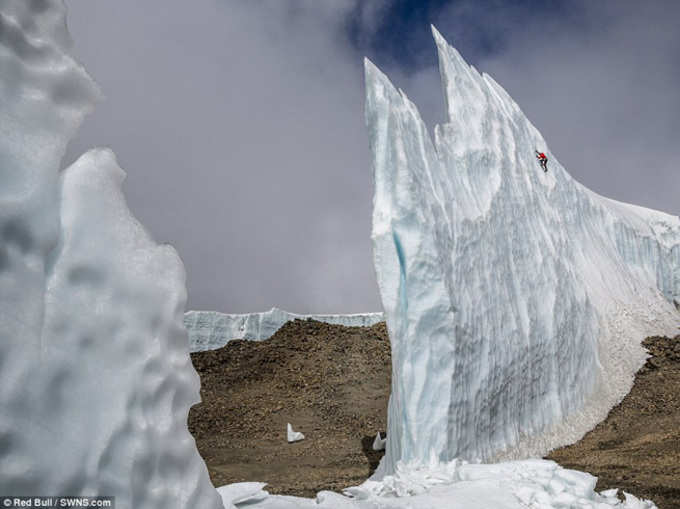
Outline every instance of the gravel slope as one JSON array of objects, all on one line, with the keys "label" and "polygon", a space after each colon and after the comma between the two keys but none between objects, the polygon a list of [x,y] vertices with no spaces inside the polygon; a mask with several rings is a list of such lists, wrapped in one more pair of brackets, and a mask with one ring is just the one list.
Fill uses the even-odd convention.
[{"label": "gravel slope", "polygon": [[621,488],[636,495],[654,500],[661,509],[680,509],[680,335],[674,339],[658,337],[646,339],[643,344],[652,355],[637,374],[633,388],[620,404],[611,410],[607,418],[576,444],[553,451],[549,457],[565,467],[587,471],[598,477],[597,489]]},{"label": "gravel slope", "polygon": [[[202,403],[193,407],[189,416],[189,426],[216,486],[239,481],[264,481],[271,493],[314,497],[318,491],[328,489],[337,491],[365,480],[375,468],[382,454],[370,450],[375,432],[386,430],[386,411],[389,394],[391,365],[389,343],[384,322],[368,327],[347,327],[308,320],[295,320],[286,324],[268,340],[261,342],[234,340],[221,349],[190,354],[201,379]],[[680,335],[674,339],[655,337],[644,341],[652,356],[638,373],[632,390],[607,418],[575,445],[554,451],[549,457],[566,467],[587,471],[599,477],[598,490],[616,487],[655,501],[661,509],[680,509],[680,340]],[[285,431],[287,421],[307,436],[302,442],[287,444]]]},{"label": "gravel slope", "polygon": [[[189,416],[189,427],[208,466],[215,486],[246,480],[267,482],[270,493],[313,497],[322,489],[337,490],[363,482],[377,465],[380,455],[370,449],[375,432],[386,430],[386,412],[390,381],[390,350],[384,322],[368,327],[347,327],[308,320],[297,320],[287,323],[269,339],[262,342],[235,340],[218,350],[190,354],[201,379],[202,403],[193,407]],[[305,434],[306,440],[291,444],[286,442],[286,426],[288,422]]]}]

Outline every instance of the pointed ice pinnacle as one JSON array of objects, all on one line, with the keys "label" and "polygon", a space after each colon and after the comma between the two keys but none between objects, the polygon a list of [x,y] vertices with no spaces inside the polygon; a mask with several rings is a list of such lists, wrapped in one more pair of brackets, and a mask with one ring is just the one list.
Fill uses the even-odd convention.
[{"label": "pointed ice pinnacle", "polygon": [[291,424],[287,422],[287,440],[290,444],[291,443],[302,440],[305,438],[304,434],[300,432],[294,431]]},{"label": "pointed ice pinnacle", "polygon": [[[433,451],[442,462],[458,457],[490,459],[537,455],[581,437],[630,389],[633,374],[646,358],[639,342],[647,335],[675,333],[679,314],[671,302],[680,299],[680,220],[674,216],[608,200],[584,188],[563,169],[541,135],[496,81],[470,67],[433,27],[447,111],[447,123],[435,127],[433,140],[415,105],[366,59],[366,117],[373,160],[375,189],[372,233],[375,268],[392,348],[392,386],[388,414],[386,454],[375,476],[392,473],[398,461],[427,461]],[[543,146],[551,161],[551,172],[546,175],[535,165],[534,148]]]},{"label": "pointed ice pinnacle", "polygon": [[381,438],[381,436],[380,432],[378,432],[373,442],[372,447],[373,450],[376,451],[384,450],[385,449],[386,439]]}]

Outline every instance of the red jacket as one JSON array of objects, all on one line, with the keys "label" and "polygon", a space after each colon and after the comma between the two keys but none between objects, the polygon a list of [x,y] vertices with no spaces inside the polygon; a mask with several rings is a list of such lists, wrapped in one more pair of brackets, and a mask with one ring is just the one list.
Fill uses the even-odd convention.
[{"label": "red jacket", "polygon": [[538,153],[537,157],[542,160],[547,158],[544,153],[540,152],[542,153]]}]

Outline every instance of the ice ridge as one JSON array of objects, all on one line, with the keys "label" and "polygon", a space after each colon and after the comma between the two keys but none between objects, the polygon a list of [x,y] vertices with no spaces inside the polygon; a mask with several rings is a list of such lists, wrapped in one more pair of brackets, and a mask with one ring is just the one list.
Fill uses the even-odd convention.
[{"label": "ice ridge", "polygon": [[358,326],[370,326],[383,320],[383,314],[379,312],[358,314],[309,314],[303,315],[291,313],[277,308],[273,308],[268,311],[256,313],[238,314],[228,314],[212,311],[187,311],[184,316],[184,323],[189,335],[189,347],[191,352],[203,351],[221,348],[233,339],[260,340],[268,339],[282,326],[287,322],[297,319],[311,319],[327,323],[353,327]]},{"label": "ice ridge", "polygon": [[[398,461],[426,461],[433,456],[444,462],[458,457],[484,460],[528,457],[575,440],[601,420],[629,390],[634,374],[646,357],[639,343],[646,335],[675,333],[680,319],[672,301],[680,302],[680,221],[678,217],[606,199],[583,187],[565,171],[543,138],[504,89],[489,76],[468,65],[433,27],[447,112],[446,123],[436,126],[432,139],[413,102],[367,59],[365,63],[366,93],[366,120],[369,132],[375,187],[372,235],[375,267],[392,348],[392,390],[389,404],[386,455],[375,477],[392,474]],[[543,172],[534,157],[536,148],[549,156],[548,173]]]}]

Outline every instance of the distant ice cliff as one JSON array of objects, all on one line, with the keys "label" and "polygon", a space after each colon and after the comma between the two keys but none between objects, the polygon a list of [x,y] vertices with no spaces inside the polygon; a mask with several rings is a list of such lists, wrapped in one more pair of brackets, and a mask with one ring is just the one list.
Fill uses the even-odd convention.
[{"label": "distant ice cliff", "polygon": [[189,335],[190,351],[194,352],[222,348],[230,339],[264,340],[269,338],[282,326],[289,321],[297,319],[312,319],[323,322],[348,326],[370,326],[383,320],[383,313],[345,314],[319,314],[301,315],[287,312],[277,308],[273,308],[266,312],[243,314],[227,314],[211,311],[188,311],[184,316],[184,323]]}]

